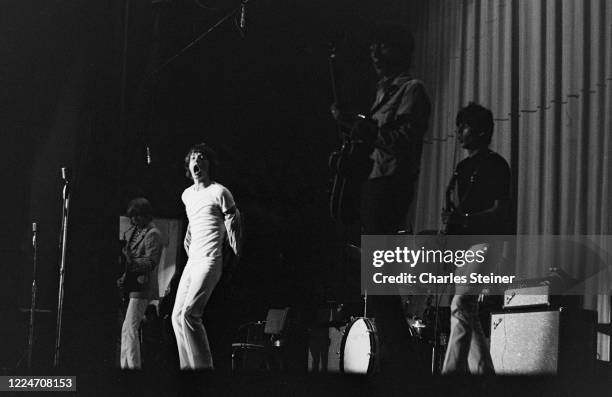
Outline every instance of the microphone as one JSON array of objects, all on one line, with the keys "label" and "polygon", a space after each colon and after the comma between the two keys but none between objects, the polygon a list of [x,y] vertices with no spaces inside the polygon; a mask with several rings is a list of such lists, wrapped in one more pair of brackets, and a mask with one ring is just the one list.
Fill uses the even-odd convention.
[{"label": "microphone", "polygon": [[62,194],[63,199],[66,200],[69,194],[70,190],[70,181],[72,176],[71,173],[71,169],[68,167],[61,167],[61,177],[64,183],[64,186]]},{"label": "microphone", "polygon": [[61,176],[62,180],[66,183],[70,182],[71,176],[71,169],[68,167],[61,167]]},{"label": "microphone", "polygon": [[34,250],[36,249],[37,239],[37,224],[38,223],[34,222],[32,224],[32,245]]},{"label": "microphone", "polygon": [[239,20],[239,25],[240,29],[244,31],[246,27],[246,6],[248,2],[248,0],[243,0],[241,3],[240,15]]}]

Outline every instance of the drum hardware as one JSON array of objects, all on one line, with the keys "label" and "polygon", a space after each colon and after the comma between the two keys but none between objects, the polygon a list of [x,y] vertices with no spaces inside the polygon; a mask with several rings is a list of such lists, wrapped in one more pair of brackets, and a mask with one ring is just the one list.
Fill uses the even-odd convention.
[{"label": "drum hardware", "polygon": [[435,293],[434,297],[435,301],[434,318],[434,322],[433,337],[434,341],[432,349],[432,354],[431,373],[434,375],[441,373],[441,366],[437,358],[440,357],[440,344],[439,338],[440,334],[439,325],[439,320],[440,296],[438,293],[438,286],[436,283],[435,288]]},{"label": "drum hardware", "polygon": [[367,305],[368,295],[367,290],[368,289],[364,290],[364,313],[363,317],[366,318],[367,318]]},{"label": "drum hardware", "polygon": [[424,331],[427,327],[427,325],[420,319],[415,319],[413,323],[409,325],[409,329],[411,333],[411,336],[416,337],[419,339],[423,339],[424,335]]}]

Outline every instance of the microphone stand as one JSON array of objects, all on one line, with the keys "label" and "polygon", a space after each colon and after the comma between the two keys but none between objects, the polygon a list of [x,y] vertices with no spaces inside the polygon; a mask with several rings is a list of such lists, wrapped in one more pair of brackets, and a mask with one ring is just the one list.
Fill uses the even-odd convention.
[{"label": "microphone stand", "polygon": [[[150,95],[151,103],[149,113],[149,123],[148,132],[142,132],[145,140],[146,162],[147,166],[151,167],[150,132],[153,121],[153,116],[155,108],[155,97],[157,89],[158,77],[169,65],[182,56],[232,17],[237,17],[240,21],[236,21],[243,37],[246,24],[246,6],[250,0],[241,0],[238,6],[232,9],[215,23],[202,33],[189,42],[179,50],[156,67],[150,72],[146,74],[140,84],[145,84],[152,80],[151,94]],[[122,128],[126,130],[125,111],[125,95],[126,85],[125,80],[127,65],[127,52],[129,35],[128,22],[130,14],[130,0],[126,0],[125,4],[124,17],[123,47],[122,84],[121,110],[122,116]]]},{"label": "microphone stand", "polygon": [[194,39],[165,61],[158,67],[144,78],[147,79],[157,75],[171,63],[181,56],[191,48],[215,30],[227,20],[240,13],[241,20],[240,25],[244,25],[244,15],[241,15],[245,7],[249,0],[242,0],[239,6],[233,9],[209,28]]},{"label": "microphone stand", "polygon": [[30,370],[32,366],[32,358],[34,338],[36,304],[37,286],[36,280],[37,258],[37,224],[35,221],[32,225],[32,236],[33,258],[32,283],[31,288],[31,301],[29,323],[29,327],[27,351],[27,366]]},{"label": "microphone stand", "polygon": [[56,334],[53,367],[57,368],[59,364],[60,354],[63,306],[64,292],[65,271],[66,263],[67,239],[67,230],[69,217],[70,201],[70,169],[66,167],[62,167],[62,178],[64,182],[61,230],[60,241],[61,250],[59,276],[59,283],[58,300],[56,324]]}]

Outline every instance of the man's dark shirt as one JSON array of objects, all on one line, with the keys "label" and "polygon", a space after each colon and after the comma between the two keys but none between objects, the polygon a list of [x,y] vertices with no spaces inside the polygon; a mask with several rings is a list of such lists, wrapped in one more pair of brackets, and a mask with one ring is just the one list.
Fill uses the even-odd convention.
[{"label": "man's dark shirt", "polygon": [[[485,150],[465,159],[458,164],[455,171],[459,203],[459,212],[473,214],[493,207],[496,200],[510,200],[510,168],[505,159],[498,154],[489,150]],[[504,219],[494,220],[486,218],[479,222],[470,221],[468,227],[456,229],[456,234],[477,234],[484,235],[507,234],[507,215]]]}]

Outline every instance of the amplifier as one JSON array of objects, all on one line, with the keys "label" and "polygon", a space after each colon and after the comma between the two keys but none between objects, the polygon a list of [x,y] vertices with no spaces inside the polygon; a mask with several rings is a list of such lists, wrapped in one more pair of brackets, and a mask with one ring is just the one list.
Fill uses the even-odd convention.
[{"label": "amplifier", "polygon": [[579,308],[582,307],[582,296],[571,294],[563,294],[567,290],[555,278],[549,277],[541,279],[522,280],[517,282],[511,287],[504,291],[503,309],[509,309],[535,307],[539,306],[558,307],[562,306]]},{"label": "amplifier", "polygon": [[551,292],[550,285],[540,285],[528,287],[523,287],[508,289],[504,291],[503,309],[536,306],[547,306],[551,305]]},{"label": "amplifier", "polygon": [[596,312],[562,307],[561,308],[532,311],[491,313],[491,338],[490,351],[496,373],[504,375],[545,375],[560,374],[576,376],[585,375],[593,372],[596,358]]}]

